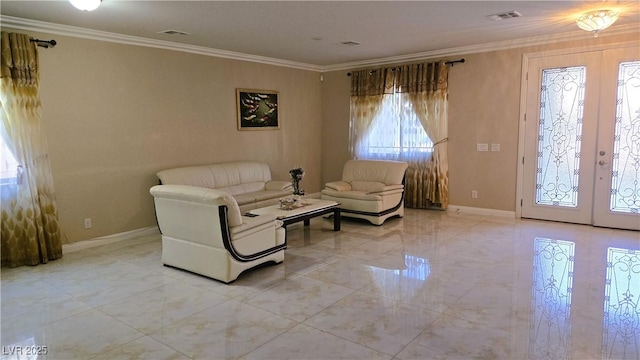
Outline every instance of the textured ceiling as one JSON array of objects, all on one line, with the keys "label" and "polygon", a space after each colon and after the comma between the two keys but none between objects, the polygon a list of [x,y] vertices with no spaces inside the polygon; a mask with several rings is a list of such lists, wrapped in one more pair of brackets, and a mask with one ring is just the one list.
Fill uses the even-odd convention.
[{"label": "textured ceiling", "polygon": [[[575,32],[579,32],[574,20],[581,11],[603,7],[602,2],[580,1],[129,1],[105,0],[95,12],[83,12],[75,9],[66,0],[48,1],[4,1],[0,2],[0,13],[5,17],[20,18],[98,31],[238,53],[324,67],[376,59],[382,59],[497,42],[516,42],[520,39]],[[607,7],[620,7],[623,15],[613,27],[640,25],[640,6],[638,1],[609,1]],[[517,10],[523,17],[497,21],[490,19],[489,15]],[[165,30],[177,30],[191,35],[171,35],[158,33]],[[359,45],[346,45],[348,41]]]}]

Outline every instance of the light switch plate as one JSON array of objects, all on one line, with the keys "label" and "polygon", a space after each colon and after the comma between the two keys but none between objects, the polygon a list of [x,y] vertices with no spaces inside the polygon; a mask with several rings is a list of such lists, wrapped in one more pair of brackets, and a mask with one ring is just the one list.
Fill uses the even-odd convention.
[{"label": "light switch plate", "polygon": [[488,151],[488,144],[486,143],[478,143],[477,146],[477,151]]},{"label": "light switch plate", "polygon": [[500,144],[498,143],[492,143],[491,146],[491,151],[494,152],[499,152],[500,150]]}]

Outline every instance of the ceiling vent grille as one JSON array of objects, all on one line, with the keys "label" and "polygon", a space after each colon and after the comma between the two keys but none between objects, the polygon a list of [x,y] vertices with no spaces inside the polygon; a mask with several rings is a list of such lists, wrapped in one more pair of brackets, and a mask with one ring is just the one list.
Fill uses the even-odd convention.
[{"label": "ceiling vent grille", "polygon": [[498,14],[488,15],[488,17],[496,21],[504,20],[514,18],[518,18],[523,16],[522,14],[516,11],[510,11]]},{"label": "ceiling vent grille", "polygon": [[169,30],[166,30],[158,32],[158,34],[178,35],[182,35],[184,36],[191,35],[191,34],[186,32],[175,30],[167,29]]}]

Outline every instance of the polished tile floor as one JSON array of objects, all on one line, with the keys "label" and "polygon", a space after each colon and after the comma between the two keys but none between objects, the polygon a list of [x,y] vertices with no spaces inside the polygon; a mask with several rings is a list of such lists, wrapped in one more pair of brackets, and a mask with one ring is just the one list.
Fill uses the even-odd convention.
[{"label": "polished tile floor", "polygon": [[1,270],[1,359],[36,359],[26,353],[40,350],[42,359],[640,359],[640,233],[550,222],[407,209],[404,219],[393,219],[378,227],[355,221],[343,221],[341,232],[333,232],[330,219],[313,219],[309,228],[297,224],[288,228],[288,246],[284,263],[248,271],[230,285],[161,265],[160,235],[148,235],[65,253],[63,258],[45,265]]}]

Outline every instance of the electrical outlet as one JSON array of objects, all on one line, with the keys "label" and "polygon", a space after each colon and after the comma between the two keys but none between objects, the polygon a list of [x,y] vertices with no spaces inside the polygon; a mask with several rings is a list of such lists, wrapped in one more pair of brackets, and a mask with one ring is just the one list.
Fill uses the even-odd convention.
[{"label": "electrical outlet", "polygon": [[500,144],[498,143],[492,143],[491,146],[491,151],[494,152],[499,152],[500,150]]},{"label": "electrical outlet", "polygon": [[92,226],[92,219],[90,218],[85,218],[84,221],[84,228],[86,229],[90,229]]},{"label": "electrical outlet", "polygon": [[478,192],[476,190],[472,190],[471,195],[472,198],[475,199],[478,197]]}]

